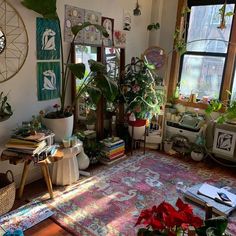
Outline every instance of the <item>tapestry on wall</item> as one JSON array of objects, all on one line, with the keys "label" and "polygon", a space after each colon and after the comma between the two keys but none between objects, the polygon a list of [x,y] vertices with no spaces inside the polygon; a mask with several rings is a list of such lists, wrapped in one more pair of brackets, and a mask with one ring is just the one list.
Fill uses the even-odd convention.
[{"label": "tapestry on wall", "polygon": [[[102,43],[102,37],[100,32],[93,26],[89,26],[84,29],[84,44],[95,45],[96,45],[100,46]],[[101,13],[89,10],[85,10],[85,22],[91,22],[89,23],[101,25]]]},{"label": "tapestry on wall", "polygon": [[114,41],[114,46],[117,47],[121,48],[125,48],[126,44],[126,33],[122,31],[115,30],[113,35]]},{"label": "tapestry on wall", "polygon": [[130,31],[131,29],[131,13],[130,11],[124,10],[123,15],[123,30]]},{"label": "tapestry on wall", "polygon": [[51,60],[60,59],[60,34],[58,22],[54,20],[52,20],[41,18],[37,18],[36,21],[36,34],[37,54],[37,59],[40,60]]},{"label": "tapestry on wall", "polygon": [[109,35],[107,38],[103,36],[102,35],[102,40],[103,46],[110,47],[114,46],[113,45],[113,39],[114,23],[114,19],[106,17],[102,17],[102,25],[107,31]]},{"label": "tapestry on wall", "polygon": [[[65,14],[64,33],[64,41],[67,42],[72,42],[73,36],[73,34],[71,30],[72,26],[78,25],[82,25],[80,24],[84,23],[84,18],[85,10],[80,8],[68,5],[65,5]],[[83,30],[77,34],[75,41],[77,43],[83,43],[84,35]]]},{"label": "tapestry on wall", "polygon": [[38,62],[37,65],[37,69],[38,89],[38,99],[39,101],[46,100],[54,99],[59,97],[60,89],[60,62]]}]

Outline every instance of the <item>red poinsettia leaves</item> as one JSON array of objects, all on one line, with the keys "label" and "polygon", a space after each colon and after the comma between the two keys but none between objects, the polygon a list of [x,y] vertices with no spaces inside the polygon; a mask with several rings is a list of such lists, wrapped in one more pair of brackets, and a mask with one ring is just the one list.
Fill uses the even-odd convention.
[{"label": "red poinsettia leaves", "polygon": [[160,230],[164,229],[164,227],[160,220],[158,219],[154,216],[151,218],[150,226],[151,225],[153,230]]},{"label": "red poinsettia leaves", "polygon": [[141,224],[145,224],[147,228],[148,227],[151,226],[153,230],[157,230],[161,232],[165,229],[166,230],[168,230],[168,236],[176,236],[177,229],[181,228],[183,231],[187,230],[190,225],[195,227],[196,228],[197,228],[203,225],[203,223],[202,219],[197,216],[194,215],[192,207],[190,205],[186,204],[180,199],[178,199],[176,203],[177,208],[179,209],[175,209],[172,205],[167,202],[163,201],[159,206],[155,206],[155,205],[150,209],[143,210],[140,215],[136,223],[136,225]]},{"label": "red poinsettia leaves", "polygon": [[196,216],[192,216],[190,224],[196,228],[198,228],[202,226],[203,225],[203,221],[200,217]]},{"label": "red poinsettia leaves", "polygon": [[176,203],[176,205],[179,209],[179,211],[183,211],[187,213],[187,212],[191,214],[193,214],[193,210],[191,206],[190,205],[185,203],[179,198],[178,199]]},{"label": "red poinsettia leaves", "polygon": [[141,223],[145,224],[149,224],[151,218],[153,213],[152,209],[144,209],[146,210],[142,210],[139,217],[138,218],[137,222],[136,222],[135,226],[141,224]]}]

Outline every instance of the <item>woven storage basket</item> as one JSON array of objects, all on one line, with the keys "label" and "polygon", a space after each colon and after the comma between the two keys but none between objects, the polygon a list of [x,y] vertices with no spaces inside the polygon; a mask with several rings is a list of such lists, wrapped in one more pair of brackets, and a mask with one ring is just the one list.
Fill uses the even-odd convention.
[{"label": "woven storage basket", "polygon": [[[0,212],[0,216],[10,211],[13,206],[15,199],[16,189],[13,175],[12,171],[9,170],[5,173],[0,173]],[[11,180],[9,177],[10,174]],[[3,186],[5,187],[2,187]]]}]

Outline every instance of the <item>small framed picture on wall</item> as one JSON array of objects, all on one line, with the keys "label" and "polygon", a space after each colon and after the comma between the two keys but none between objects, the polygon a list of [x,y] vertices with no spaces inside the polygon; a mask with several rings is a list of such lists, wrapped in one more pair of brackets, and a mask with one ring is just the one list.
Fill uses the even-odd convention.
[{"label": "small framed picture on wall", "polygon": [[216,128],[215,130],[213,146],[213,153],[217,154],[221,154],[233,158],[235,149],[236,135],[236,133],[227,130]]}]

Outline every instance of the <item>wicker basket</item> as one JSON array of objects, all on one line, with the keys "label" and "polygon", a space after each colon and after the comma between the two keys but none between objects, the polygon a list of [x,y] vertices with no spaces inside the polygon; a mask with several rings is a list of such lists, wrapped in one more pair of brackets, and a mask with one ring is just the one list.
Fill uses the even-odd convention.
[{"label": "wicker basket", "polygon": [[[0,212],[0,216],[10,211],[13,206],[15,199],[16,189],[13,175],[12,171],[9,170],[5,173],[0,173]],[[9,177],[10,175],[11,179]]]}]

